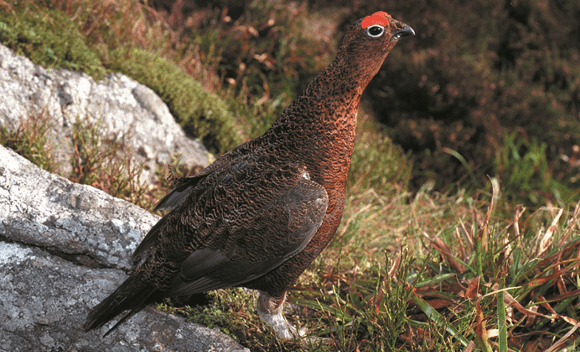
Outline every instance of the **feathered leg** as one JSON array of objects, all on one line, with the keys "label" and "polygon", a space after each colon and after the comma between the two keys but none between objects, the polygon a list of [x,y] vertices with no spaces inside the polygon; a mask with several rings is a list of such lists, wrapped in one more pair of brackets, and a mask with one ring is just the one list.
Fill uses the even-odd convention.
[{"label": "feathered leg", "polygon": [[280,339],[291,339],[295,337],[299,337],[304,335],[306,331],[297,331],[296,328],[289,324],[283,314],[283,309],[286,296],[285,292],[281,297],[272,297],[266,292],[260,291],[256,307],[260,318],[273,328]]}]

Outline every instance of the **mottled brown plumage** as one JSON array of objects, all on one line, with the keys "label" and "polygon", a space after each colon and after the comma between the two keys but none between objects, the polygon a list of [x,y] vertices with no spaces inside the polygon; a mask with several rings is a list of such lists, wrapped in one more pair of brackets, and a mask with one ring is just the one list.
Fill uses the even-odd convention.
[{"label": "mottled brown plumage", "polygon": [[151,302],[162,297],[183,296],[226,287],[241,286],[262,291],[257,305],[260,316],[274,327],[280,337],[289,338],[294,331],[281,315],[286,288],[292,284],[331,240],[343,215],[346,180],[354,144],[357,111],[363,90],[378,71],[388,53],[402,36],[415,34],[410,27],[393,19],[383,11],[354,22],[342,41],[336,59],[310,83],[303,93],[284,111],[265,134],[230,151],[193,177],[179,179],[173,191],[160,201],[156,209],[173,209],[155,225],[134,253],[134,268],[130,277],[110,296],[90,311],[85,326],[87,330],[98,328],[126,309],[131,309],[112,329]]}]

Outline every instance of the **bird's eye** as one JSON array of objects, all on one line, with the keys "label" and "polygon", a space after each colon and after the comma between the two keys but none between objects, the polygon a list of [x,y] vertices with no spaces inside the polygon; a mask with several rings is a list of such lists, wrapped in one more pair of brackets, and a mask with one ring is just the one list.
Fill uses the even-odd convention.
[{"label": "bird's eye", "polygon": [[378,25],[373,25],[367,28],[367,32],[370,37],[379,37],[384,33],[384,29],[382,26]]}]

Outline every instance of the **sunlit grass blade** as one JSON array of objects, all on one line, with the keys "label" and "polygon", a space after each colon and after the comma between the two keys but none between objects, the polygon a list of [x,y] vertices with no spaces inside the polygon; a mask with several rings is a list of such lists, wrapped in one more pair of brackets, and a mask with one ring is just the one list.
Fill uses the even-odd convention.
[{"label": "sunlit grass blade", "polygon": [[309,306],[313,308],[321,309],[326,312],[334,316],[347,322],[351,322],[353,319],[352,317],[343,311],[332,307],[326,304],[322,303],[318,301],[314,301],[303,299],[290,298],[289,301],[293,303],[300,304],[305,306]]},{"label": "sunlit grass blade", "polygon": [[446,280],[455,278],[458,275],[454,273],[447,273],[445,274],[441,274],[427,280],[422,281],[415,284],[414,283],[414,287],[419,288],[430,285],[435,284],[446,281]]},{"label": "sunlit grass blade", "polygon": [[501,291],[496,293],[497,311],[498,326],[499,334],[498,338],[499,346],[499,352],[508,352],[507,331],[506,313],[504,301],[504,295],[503,291]]},{"label": "sunlit grass blade", "polygon": [[430,305],[424,300],[417,295],[418,294],[412,293],[411,297],[413,301],[430,320],[440,327],[445,329],[447,332],[460,341],[463,346],[467,346],[469,342],[466,338],[455,329],[452,325],[448,323],[444,317],[440,314]]}]

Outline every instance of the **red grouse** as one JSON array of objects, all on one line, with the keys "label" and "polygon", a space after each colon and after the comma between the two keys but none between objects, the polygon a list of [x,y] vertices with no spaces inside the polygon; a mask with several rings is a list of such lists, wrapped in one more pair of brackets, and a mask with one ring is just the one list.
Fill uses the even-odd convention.
[{"label": "red grouse", "polygon": [[263,135],[231,150],[195,176],[179,179],[174,189],[159,202],[156,209],[172,209],[149,232],[133,255],[134,268],[128,279],[107,298],[91,310],[84,326],[85,330],[99,328],[125,310],[130,310],[109,332],[150,303],[165,297],[185,296],[226,287],[241,286],[261,291],[256,306],[260,317],[273,327],[280,338],[291,338],[295,332],[283,316],[283,305],[286,291],[332,239],[343,214],[346,182],[353,150],[359,102],[364,89],[380,68],[387,55],[401,37],[415,34],[410,26],[393,19],[386,12],[377,12],[354,23],[344,37],[334,61],[313,80],[299,97],[286,109]]}]

